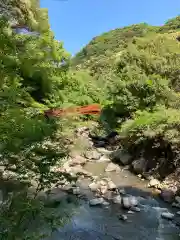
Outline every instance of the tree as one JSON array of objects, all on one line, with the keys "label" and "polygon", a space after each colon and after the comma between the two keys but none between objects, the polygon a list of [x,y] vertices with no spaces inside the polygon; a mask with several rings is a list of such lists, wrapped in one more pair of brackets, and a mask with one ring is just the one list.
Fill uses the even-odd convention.
[{"label": "tree", "polygon": [[[56,67],[55,63],[68,59],[62,45],[57,42],[50,31],[43,34],[39,38],[32,36],[16,35],[12,30],[6,19],[1,19],[0,23],[1,49],[0,53],[1,59],[0,63],[1,67],[0,112],[0,121],[1,131],[0,141],[1,155],[0,159],[1,165],[0,169],[3,194],[3,202],[0,210],[1,226],[1,239],[7,239],[11,240],[18,239],[35,239],[33,235],[37,236],[36,228],[29,232],[29,224],[34,221],[37,217],[47,224],[48,219],[50,224],[60,216],[52,217],[54,212],[52,207],[47,211],[43,202],[38,201],[36,197],[40,191],[46,190],[52,187],[52,183],[54,184],[62,179],[63,175],[52,170],[54,165],[59,164],[66,151],[63,146],[63,139],[61,135],[58,135],[58,139],[54,137],[58,126],[59,131],[62,126],[54,121],[47,122],[41,112],[42,107],[47,108],[48,106],[42,105],[50,96],[56,94],[56,89],[66,77],[66,69],[63,67]],[[35,187],[36,193],[29,195],[28,193],[31,186]],[[10,182],[11,188],[7,187]],[[19,188],[14,189],[16,184]]]}]

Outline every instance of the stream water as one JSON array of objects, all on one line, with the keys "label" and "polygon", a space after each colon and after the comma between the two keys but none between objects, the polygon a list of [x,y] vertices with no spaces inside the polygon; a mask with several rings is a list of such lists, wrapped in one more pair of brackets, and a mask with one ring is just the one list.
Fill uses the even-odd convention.
[{"label": "stream water", "polygon": [[[171,221],[161,218],[161,213],[165,211],[173,212],[175,210],[170,208],[170,206],[152,196],[146,187],[146,182],[140,180],[129,172],[125,170],[118,173],[113,172],[107,173],[104,172],[107,163],[88,163],[84,168],[96,176],[109,176],[117,186],[121,188],[124,188],[126,193],[136,196],[139,200],[139,206],[142,211],[135,213],[128,213],[123,210],[117,205],[113,205],[101,207],[90,207],[88,203],[82,200],[75,214],[69,223],[62,228],[52,234],[50,240],[119,240],[123,239],[128,240],[176,240],[180,239],[180,229]],[[80,183],[81,188],[84,192],[89,193],[89,198],[93,197],[92,196],[88,189],[88,184],[85,180]],[[127,221],[119,220],[117,216],[121,213],[125,213],[129,217]]]}]

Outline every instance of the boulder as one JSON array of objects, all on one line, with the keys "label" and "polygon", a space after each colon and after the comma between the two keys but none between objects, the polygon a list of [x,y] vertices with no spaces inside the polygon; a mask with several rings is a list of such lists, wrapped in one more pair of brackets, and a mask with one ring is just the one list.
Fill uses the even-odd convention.
[{"label": "boulder", "polygon": [[131,163],[132,159],[131,155],[126,152],[122,151],[124,150],[119,149],[115,151],[111,154],[112,161],[113,160],[117,161],[119,162],[123,164],[123,165],[127,165]]},{"label": "boulder", "polygon": [[109,206],[111,204],[109,202],[105,201],[103,201],[102,205],[105,206]]},{"label": "boulder", "polygon": [[166,202],[172,203],[174,199],[175,195],[175,193],[170,189],[162,189],[160,195],[162,199]]},{"label": "boulder", "polygon": [[121,204],[122,203],[122,199],[120,195],[116,195],[118,196],[114,196],[112,200],[113,202],[113,203],[117,204]]},{"label": "boulder", "polygon": [[73,188],[72,184],[69,183],[65,185],[62,187],[62,190],[68,192],[68,193],[72,193],[73,192]]},{"label": "boulder", "polygon": [[160,196],[161,192],[161,190],[159,189],[153,189],[152,191],[152,195],[155,196]]},{"label": "boulder", "polygon": [[138,202],[136,197],[132,196],[127,196],[129,197],[123,197],[122,199],[123,207],[127,209],[129,209],[133,207],[138,205]]},{"label": "boulder", "polygon": [[119,216],[118,214],[118,219],[121,220],[126,221],[128,219],[126,215],[124,214],[120,214]]},{"label": "boulder", "polygon": [[108,156],[103,155],[103,157],[102,155],[98,161],[99,162],[110,162],[111,161],[110,158],[106,157]]},{"label": "boulder", "polygon": [[112,200],[113,198],[113,192],[109,191],[107,191],[103,196],[104,198],[108,200]]},{"label": "boulder", "polygon": [[106,179],[103,179],[99,181],[99,184],[102,186],[107,186],[107,182],[108,183]]},{"label": "boulder", "polygon": [[91,191],[96,192],[98,190],[99,186],[99,184],[94,182],[93,181],[90,185],[89,183],[89,187]]},{"label": "boulder", "polygon": [[85,153],[85,157],[90,160],[99,160],[101,156],[101,153],[98,152],[94,150],[95,151],[88,151]]},{"label": "boulder", "polygon": [[110,155],[114,152],[109,150],[108,150],[104,148],[98,148],[97,151],[101,154],[106,155],[104,156],[110,157]]},{"label": "boulder", "polygon": [[141,159],[138,159],[132,162],[132,166],[135,173],[140,174],[141,174],[146,171],[146,160],[143,158],[139,158]]},{"label": "boulder", "polygon": [[131,206],[131,211],[136,212],[140,212],[142,210],[138,207],[134,206],[132,208]]},{"label": "boulder", "polygon": [[106,169],[105,168],[105,172],[109,172],[116,171],[120,170],[120,169],[118,165],[113,163],[109,163]]},{"label": "boulder", "polygon": [[174,214],[173,214],[169,212],[163,212],[161,215],[161,217],[168,220],[172,220],[174,218]]},{"label": "boulder", "polygon": [[130,214],[134,214],[134,211],[130,210],[126,213]]},{"label": "boulder", "polygon": [[172,207],[179,208],[180,210],[180,204],[173,202],[172,205]]},{"label": "boulder", "polygon": [[108,180],[108,188],[109,190],[113,190],[117,189],[117,187],[114,183],[114,182],[110,180],[109,182]]},{"label": "boulder", "polygon": [[80,193],[80,188],[78,187],[76,187],[72,189],[74,195],[80,195],[81,191]]},{"label": "boulder", "polygon": [[107,185],[103,185],[99,187],[101,188],[99,189],[101,194],[105,195],[104,194],[108,191],[108,186]]},{"label": "boulder", "polygon": [[93,198],[95,199],[91,199],[89,202],[89,205],[92,206],[102,205],[104,201],[104,199],[102,198]]},{"label": "boulder", "polygon": [[119,188],[118,191],[121,195],[125,195],[126,193],[124,188]]},{"label": "boulder", "polygon": [[159,180],[155,179],[151,179],[148,185],[149,188],[154,188],[152,187],[157,188],[161,185],[160,184]]},{"label": "boulder", "polygon": [[76,156],[69,161],[69,166],[74,166],[78,165],[83,166],[87,161],[88,160],[83,157],[79,155]]}]

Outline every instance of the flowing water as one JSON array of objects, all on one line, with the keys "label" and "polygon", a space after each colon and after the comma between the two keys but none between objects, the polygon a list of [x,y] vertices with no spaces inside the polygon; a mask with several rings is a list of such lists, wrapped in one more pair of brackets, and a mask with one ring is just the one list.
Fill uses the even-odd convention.
[{"label": "flowing water", "polygon": [[[139,206],[141,211],[137,213],[130,213],[124,212],[127,216],[129,220],[125,221],[119,220],[117,216],[124,211],[118,205],[112,205],[104,207],[89,207],[88,203],[84,201],[81,201],[76,213],[68,224],[64,227],[53,233],[50,240],[119,240],[123,239],[128,240],[176,240],[180,239],[180,230],[173,222],[161,218],[161,213],[168,210],[168,211],[173,212],[174,210],[170,208],[170,206],[152,196],[145,186],[147,183],[142,181],[132,174],[125,170],[118,173],[113,172],[107,173],[104,172],[107,163],[88,163],[85,167],[85,169],[97,176],[109,176],[117,186],[125,189],[126,193],[136,196],[139,200]],[[88,183],[84,180],[80,184],[85,193],[89,193],[89,197],[92,197],[88,189]]]}]

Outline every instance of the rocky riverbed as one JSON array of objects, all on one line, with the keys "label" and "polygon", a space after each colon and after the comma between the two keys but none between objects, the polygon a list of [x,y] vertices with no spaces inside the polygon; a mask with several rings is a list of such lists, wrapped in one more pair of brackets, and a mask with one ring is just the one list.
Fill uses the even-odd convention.
[{"label": "rocky riverbed", "polygon": [[[155,240],[153,239],[172,240],[179,239],[180,235],[180,198],[176,187],[169,185],[165,182],[161,182],[153,178],[145,179],[140,175],[136,176],[129,171],[127,166],[130,156],[126,153],[124,156],[120,150],[108,150],[103,145],[103,141],[101,140],[98,147],[93,145],[92,139],[88,137],[89,135],[89,128],[81,128],[76,131],[76,138],[86,144],[86,149],[80,152],[73,148],[69,157],[60,168],[56,168],[55,171],[63,171],[70,174],[75,179],[73,183],[65,182],[58,186],[59,191],[67,196],[69,194],[73,195],[79,200],[80,204],[76,213],[68,224],[57,232],[54,232],[50,239],[91,239],[142,239]],[[118,158],[123,161],[122,165],[115,164],[112,160]],[[54,196],[61,197],[56,194]]]}]

